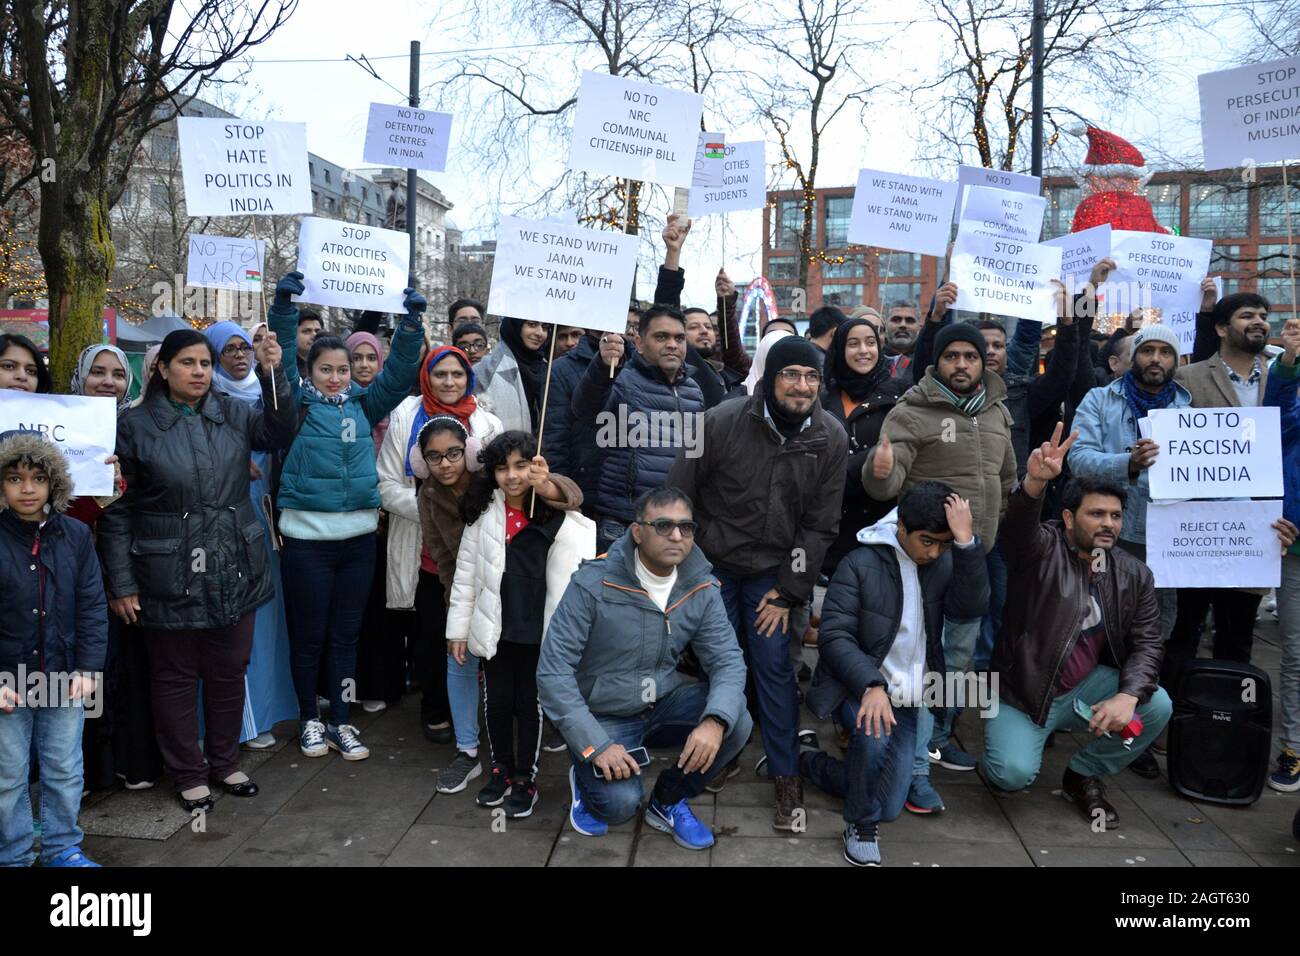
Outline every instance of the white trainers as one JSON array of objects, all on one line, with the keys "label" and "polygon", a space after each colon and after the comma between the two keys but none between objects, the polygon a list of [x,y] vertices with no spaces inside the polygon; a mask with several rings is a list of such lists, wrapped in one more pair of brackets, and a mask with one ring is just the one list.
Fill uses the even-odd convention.
[{"label": "white trainers", "polygon": [[362,702],[362,710],[367,713],[376,713],[381,712],[387,709],[387,705],[385,701],[381,700],[366,700]]},{"label": "white trainers", "polygon": [[318,757],[326,755],[329,749],[325,740],[325,728],[322,722],[318,720],[309,720],[303,723],[300,735],[300,750],[307,757]]},{"label": "white trainers", "polygon": [[253,750],[263,750],[273,748],[276,744],[276,739],[273,734],[268,732],[260,734],[253,738],[244,742],[243,746]]}]

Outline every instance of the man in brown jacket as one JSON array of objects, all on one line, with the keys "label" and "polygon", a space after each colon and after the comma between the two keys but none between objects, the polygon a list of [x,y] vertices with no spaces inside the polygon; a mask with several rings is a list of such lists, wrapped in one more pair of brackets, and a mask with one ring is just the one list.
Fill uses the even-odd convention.
[{"label": "man in brown jacket", "polygon": [[[1061,444],[1063,425],[1059,424],[1052,439],[1030,454],[1025,478],[1011,496],[1002,532],[1008,567],[1008,596],[993,664],[999,680],[997,710],[985,727],[982,766],[986,781],[1007,792],[1025,788],[1037,777],[1047,737],[1055,730],[1090,730],[1096,737],[1073,756],[1063,775],[1062,789],[1093,825],[1112,828],[1119,820],[1106,798],[1102,777],[1119,772],[1139,755],[1161,734],[1172,713],[1171,699],[1157,684],[1163,650],[1154,582],[1148,566],[1115,545],[1122,527],[1125,490],[1100,479],[1074,479],[1065,489],[1060,519],[1040,524],[1044,492],[1049,482],[1059,476],[1065,456],[1077,433]],[[1141,731],[1130,744],[1123,739],[1136,714],[1142,721]]]},{"label": "man in brown jacket", "polygon": [[790,611],[809,600],[826,552],[838,533],[847,455],[847,437],[844,429],[824,412],[818,399],[822,361],[813,343],[792,335],[777,342],[767,354],[763,380],[750,399],[726,401],[706,412],[699,457],[680,452],[667,479],[695,503],[695,518],[700,524],[696,542],[715,569],[726,608],[744,653],[752,684],[750,704],[760,724],[768,775],[774,778],[776,794],[775,829],[796,830],[803,802],[798,760],[800,747],[798,686],[790,654]]}]

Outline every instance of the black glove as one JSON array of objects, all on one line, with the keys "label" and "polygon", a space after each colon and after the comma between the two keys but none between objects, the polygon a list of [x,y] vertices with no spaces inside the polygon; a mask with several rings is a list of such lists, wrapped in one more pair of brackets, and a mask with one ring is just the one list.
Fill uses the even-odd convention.
[{"label": "black glove", "polygon": [[276,286],[274,296],[274,305],[281,308],[290,306],[294,304],[290,298],[294,295],[301,295],[306,291],[303,282],[303,273],[294,270],[281,278]]},{"label": "black glove", "polygon": [[425,311],[427,307],[427,302],[424,296],[412,288],[407,287],[404,291],[405,297],[403,305],[409,315],[416,317],[421,316]]}]

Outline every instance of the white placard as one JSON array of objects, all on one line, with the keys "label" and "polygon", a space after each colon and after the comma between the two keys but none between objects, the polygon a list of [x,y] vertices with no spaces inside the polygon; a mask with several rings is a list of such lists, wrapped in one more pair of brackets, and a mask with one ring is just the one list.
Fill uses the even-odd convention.
[{"label": "white placard", "polygon": [[188,241],[186,285],[240,291],[258,291],[262,281],[262,263],[265,246],[265,241],[237,237],[190,235]]},{"label": "white placard", "polygon": [[1266,406],[1246,408],[1187,408],[1151,410],[1151,436],[1160,450],[1148,473],[1151,499],[1283,497],[1283,482],[1279,408]]},{"label": "white placard", "polygon": [[1294,159],[1300,155],[1300,55],[1283,59],[1205,74],[1198,76],[1204,161],[1205,170],[1226,169]]},{"label": "white placard", "polygon": [[1092,269],[1097,262],[1109,255],[1112,227],[1105,223],[1076,233],[1070,233],[1052,240],[1046,240],[1041,244],[1062,248],[1061,279],[1072,296],[1090,279]]},{"label": "white placard", "polygon": [[452,114],[424,110],[414,107],[395,106],[379,103],[370,103],[363,155],[364,162],[420,170],[445,171],[452,118]]},{"label": "white placard", "polygon": [[954,307],[959,310],[988,313],[1038,321],[1047,326],[1055,324],[1057,317],[1054,288],[1051,283],[1060,273],[1062,251],[1056,247],[1007,239],[988,238],[977,234],[959,232],[955,241],[950,266],[950,280],[958,286],[958,295]]},{"label": "white placard", "polygon": [[943,258],[947,255],[952,209],[957,193],[957,184],[930,179],[872,170],[861,170],[858,176],[847,235],[847,242]]},{"label": "white placard", "polygon": [[117,402],[112,398],[29,393],[17,390],[3,389],[0,393],[0,432],[16,430],[37,432],[57,446],[68,463],[73,484],[73,494],[79,496],[107,496],[113,494],[113,466],[106,463],[107,457],[115,453],[117,429]]},{"label": "white placard", "polygon": [[973,185],[966,188],[959,216],[958,232],[972,232],[988,237],[1013,239],[1024,243],[1037,243],[1040,239],[1047,201],[1045,197],[1013,192],[1008,190]]},{"label": "white placard", "polygon": [[717,187],[723,185],[726,138],[724,133],[716,132],[699,132],[691,187]]},{"label": "white placard", "polygon": [[1282,500],[1255,501],[1172,502],[1152,500],[1146,510],[1146,564],[1151,568],[1157,588],[1269,588],[1281,586],[1281,545],[1272,523],[1282,516]]},{"label": "white placard", "polygon": [[319,305],[401,314],[404,310],[404,291],[408,282],[409,254],[409,237],[408,233],[307,216],[299,227],[298,270],[303,273],[304,294],[294,299]]},{"label": "white placard", "polygon": [[1118,265],[1098,292],[1108,312],[1129,314],[1137,308],[1159,308],[1162,312],[1160,321],[1174,330],[1180,340],[1180,354],[1191,354],[1194,342],[1196,316],[1202,297],[1199,285],[1208,272],[1212,249],[1212,240],[1136,231],[1112,230],[1110,256]]},{"label": "white placard", "polygon": [[765,143],[761,141],[732,143],[725,146],[726,157],[723,163],[723,184],[718,187],[695,187],[690,190],[688,209],[691,218],[713,214],[763,208],[767,203],[765,183]]},{"label": "white placard", "polygon": [[654,85],[588,70],[582,77],[568,160],[568,169],[655,183],[665,186],[691,187],[704,97],[698,94]]},{"label": "white placard", "polygon": [[958,165],[958,194],[952,221],[956,222],[963,205],[966,188],[973,185],[1005,190],[1035,196],[1041,195],[1041,179],[1034,176],[976,166]]},{"label": "white placard", "polygon": [[190,117],[177,118],[185,198],[186,214],[191,217],[211,216],[309,214],[313,211],[304,123]]},{"label": "white placard", "polygon": [[608,232],[537,220],[506,217],[499,222],[488,304],[491,313],[551,324],[571,324],[580,315],[583,327],[619,332],[626,329],[627,309],[633,288],[639,238],[619,232]]}]

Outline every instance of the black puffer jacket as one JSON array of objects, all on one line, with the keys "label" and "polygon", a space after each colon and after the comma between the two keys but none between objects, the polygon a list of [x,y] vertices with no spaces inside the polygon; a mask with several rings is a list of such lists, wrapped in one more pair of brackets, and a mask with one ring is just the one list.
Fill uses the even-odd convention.
[{"label": "black puffer jacket", "polygon": [[597,427],[592,423],[578,421],[574,416],[571,404],[573,394],[596,354],[598,347],[599,332],[595,339],[586,333],[571,350],[555,361],[551,374],[550,393],[542,436],[544,444],[541,452],[546,458],[551,471],[574,480],[582,491],[585,513],[593,514],[603,452],[596,445]]},{"label": "black puffer jacket", "polygon": [[292,441],[297,413],[282,369],[277,369],[278,411],[273,400],[269,379],[262,379],[265,412],[226,396],[209,392],[194,415],[182,415],[163,393],[155,394],[119,418],[117,449],[127,492],[104,512],[98,524],[98,542],[110,599],[139,595],[141,626],[169,631],[229,627],[270,599],[274,593],[261,526],[249,501],[249,452],[283,449]]}]

